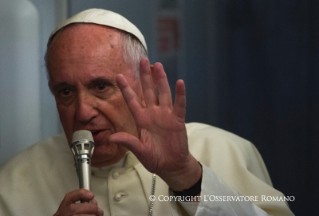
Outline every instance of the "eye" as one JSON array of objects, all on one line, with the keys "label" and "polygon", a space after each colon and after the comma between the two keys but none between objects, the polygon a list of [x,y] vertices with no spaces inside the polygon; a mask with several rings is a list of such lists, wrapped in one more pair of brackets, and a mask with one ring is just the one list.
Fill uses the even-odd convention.
[{"label": "eye", "polygon": [[64,88],[60,89],[57,93],[57,96],[62,99],[63,98],[65,99],[70,97],[71,96],[73,91],[72,90],[71,88]]},{"label": "eye", "polygon": [[93,92],[91,93],[95,94],[100,97],[104,97],[108,94],[110,93],[114,86],[111,81],[107,79],[102,77],[98,77],[98,78],[93,79],[88,86],[88,88]]},{"label": "eye", "polygon": [[56,101],[60,103],[58,104],[62,104],[66,106],[70,105],[74,99],[75,97],[75,89],[71,87],[64,87],[56,91],[54,95],[55,95]]},{"label": "eye", "polygon": [[62,91],[61,89],[61,94],[65,96],[66,96],[70,95],[70,91],[71,93],[70,89],[63,89]]},{"label": "eye", "polygon": [[97,84],[96,88],[99,90],[103,90],[108,86],[106,84],[100,83],[101,84]]}]

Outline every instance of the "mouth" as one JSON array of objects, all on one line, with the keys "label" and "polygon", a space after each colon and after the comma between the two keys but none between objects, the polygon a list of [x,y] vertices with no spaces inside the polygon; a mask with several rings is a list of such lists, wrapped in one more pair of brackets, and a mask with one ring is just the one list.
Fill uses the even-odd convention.
[{"label": "mouth", "polygon": [[103,139],[105,135],[105,132],[108,130],[91,130],[91,131],[93,138],[94,142],[97,142]]},{"label": "mouth", "polygon": [[94,136],[101,132],[101,130],[95,130],[91,131],[92,135]]}]

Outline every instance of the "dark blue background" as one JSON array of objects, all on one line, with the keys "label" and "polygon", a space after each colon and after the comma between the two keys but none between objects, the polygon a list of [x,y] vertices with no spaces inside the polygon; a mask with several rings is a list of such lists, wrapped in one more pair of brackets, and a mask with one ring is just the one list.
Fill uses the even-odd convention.
[{"label": "dark blue background", "polygon": [[[211,25],[214,32],[209,36],[213,38],[212,50],[208,56],[204,56],[202,60],[211,62],[209,70],[195,73],[187,83],[190,97],[188,101],[196,101],[188,105],[187,120],[206,122],[230,131],[239,135],[253,142],[260,152],[266,164],[275,188],[281,191],[288,196],[295,196],[295,202],[288,202],[292,210],[296,215],[317,215],[318,203],[319,161],[318,157],[319,131],[319,1],[291,0],[213,0],[210,9],[212,14]],[[190,15],[195,7],[203,7],[194,3],[186,9]],[[198,61],[195,55],[188,58],[188,64]],[[202,106],[208,107],[202,112],[195,112]],[[203,14],[202,21],[207,18]],[[210,111],[215,117],[210,117]],[[210,105],[214,110],[209,109]],[[210,96],[213,100],[209,101]]]}]

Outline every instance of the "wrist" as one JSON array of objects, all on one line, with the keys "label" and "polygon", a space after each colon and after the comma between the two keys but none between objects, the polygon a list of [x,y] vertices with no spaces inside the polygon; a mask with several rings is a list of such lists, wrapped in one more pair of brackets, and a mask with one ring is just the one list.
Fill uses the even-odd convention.
[{"label": "wrist", "polygon": [[175,173],[175,175],[170,175],[169,178],[163,179],[168,185],[172,191],[180,192],[191,188],[195,185],[196,188],[199,189],[196,185],[200,185],[202,176],[202,168],[199,162],[194,158],[193,162],[186,166],[183,172]]},{"label": "wrist", "polygon": [[[201,186],[202,180],[202,176],[200,176],[199,180],[193,185],[190,187],[181,191],[178,191],[172,190],[175,196],[188,197],[192,197],[199,196],[201,192]],[[200,163],[199,163],[201,167],[202,167]]]}]

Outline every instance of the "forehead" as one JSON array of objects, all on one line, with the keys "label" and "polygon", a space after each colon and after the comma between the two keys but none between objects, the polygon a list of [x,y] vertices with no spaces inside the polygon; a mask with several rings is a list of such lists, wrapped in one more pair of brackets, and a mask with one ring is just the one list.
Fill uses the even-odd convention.
[{"label": "forehead", "polygon": [[48,53],[53,52],[58,50],[60,53],[63,49],[66,50],[73,51],[77,52],[89,47],[96,48],[103,45],[107,45],[111,48],[117,47],[115,48],[122,48],[121,40],[120,31],[116,29],[110,27],[93,24],[72,24],[60,30],[51,40],[50,45],[48,49]]},{"label": "forehead", "polygon": [[80,70],[86,68],[92,67],[96,68],[100,67],[109,69],[116,73],[123,71],[124,67],[128,67],[124,60],[123,55],[122,39],[119,30],[109,27],[92,24],[75,24],[62,29],[52,40],[47,52],[47,65],[50,77],[51,78],[54,73],[67,70],[74,69]]}]

